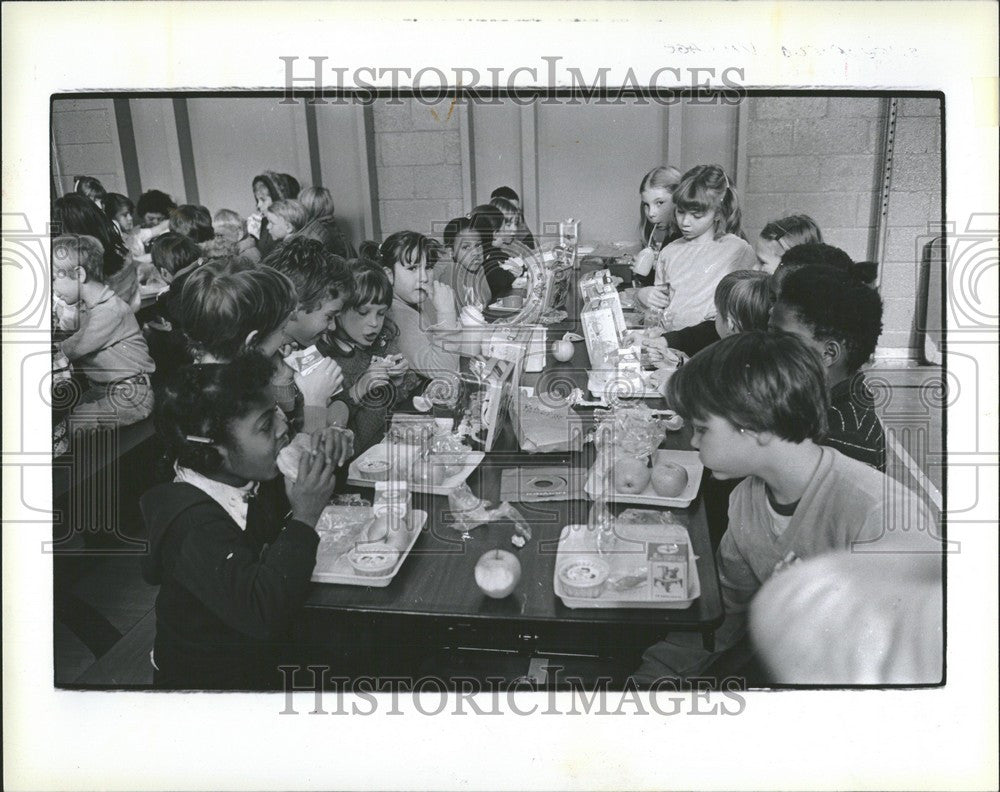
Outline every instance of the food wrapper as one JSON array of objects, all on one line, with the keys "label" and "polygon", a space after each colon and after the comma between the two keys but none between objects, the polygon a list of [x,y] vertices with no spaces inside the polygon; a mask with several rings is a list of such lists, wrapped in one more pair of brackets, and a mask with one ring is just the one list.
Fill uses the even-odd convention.
[{"label": "food wrapper", "polygon": [[310,373],[323,361],[324,357],[314,344],[303,350],[295,350],[284,358],[287,365],[302,376],[306,376]]},{"label": "food wrapper", "polygon": [[311,436],[306,433],[299,433],[293,439],[290,444],[280,451],[277,458],[277,466],[282,475],[290,482],[295,483],[302,453],[309,451],[311,446]]},{"label": "food wrapper", "polygon": [[612,452],[642,458],[650,456],[659,446],[665,435],[665,427],[652,410],[643,404],[614,407],[607,416],[603,416],[594,431],[593,440],[599,453]]},{"label": "food wrapper", "polygon": [[330,568],[340,556],[349,551],[360,541],[367,541],[367,531],[373,519],[371,507],[345,506],[329,506],[324,509],[316,526],[320,541],[317,550],[317,566]]},{"label": "food wrapper", "polygon": [[514,525],[515,534],[511,541],[515,546],[522,547],[532,536],[531,528],[519,511],[506,501],[495,508],[490,508],[491,504],[475,495],[467,484],[464,482],[448,494],[449,505],[455,529],[466,533],[489,522],[498,522],[502,520],[510,520]]}]

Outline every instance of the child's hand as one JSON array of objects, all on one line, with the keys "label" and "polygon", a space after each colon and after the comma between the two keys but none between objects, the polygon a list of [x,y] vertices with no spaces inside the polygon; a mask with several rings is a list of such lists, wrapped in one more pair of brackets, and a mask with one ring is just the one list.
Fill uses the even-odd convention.
[{"label": "child's hand", "polygon": [[354,434],[352,430],[338,426],[330,426],[325,429],[325,450],[327,457],[331,459],[338,468],[342,466],[354,455]]},{"label": "child's hand", "polygon": [[452,316],[456,313],[455,300],[455,293],[451,286],[440,281],[434,281],[432,289],[432,303],[438,316]]},{"label": "child's hand", "polygon": [[392,357],[391,363],[387,368],[390,379],[396,381],[405,376],[409,368],[408,361],[403,354],[398,354]]},{"label": "child's hand", "polygon": [[636,292],[636,296],[639,301],[648,307],[664,309],[668,307],[671,301],[668,293],[659,286],[639,288]]},{"label": "child's hand", "polygon": [[311,437],[310,450],[302,454],[300,458],[297,478],[289,493],[293,518],[314,528],[323,510],[328,503],[334,491],[336,467],[330,430],[316,431]]},{"label": "child's hand", "polygon": [[343,387],[343,374],[340,367],[333,359],[327,358],[320,363],[306,375],[294,372],[294,381],[303,396],[303,405],[308,406],[318,406],[325,409],[331,397]]},{"label": "child's hand", "polygon": [[390,379],[389,368],[384,359],[373,360],[368,369],[358,378],[352,389],[355,401],[360,401],[370,392],[378,388],[388,386]]}]

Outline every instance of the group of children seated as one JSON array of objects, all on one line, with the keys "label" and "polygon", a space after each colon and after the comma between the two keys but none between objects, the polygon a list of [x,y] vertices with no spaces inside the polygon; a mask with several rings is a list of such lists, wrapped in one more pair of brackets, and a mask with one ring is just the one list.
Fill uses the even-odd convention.
[{"label": "group of children seated", "polygon": [[[304,599],[317,548],[315,526],[347,462],[384,438],[388,417],[434,380],[457,378],[461,357],[479,354],[482,307],[510,293],[520,272],[520,252],[537,248],[514,190],[495,190],[489,203],[445,225],[442,242],[408,229],[355,249],[336,221],[331,193],[269,170],[251,181],[257,212],[244,219],[231,210],[179,205],[153,189],[133,204],[87,177],[55,204],[60,233],[52,244],[57,345],[88,388],[67,417],[70,426],[138,422],[153,413],[172,468],[173,481],[151,489],[140,501],[153,548],[143,563],[147,580],[160,586],[154,659],[156,685],[194,688],[260,688],[280,683],[275,663],[293,616]],[[869,269],[823,241],[817,223],[799,214],[767,224],[753,247],[743,236],[737,192],[720,166],[698,166],[683,174],[666,165],[650,171],[640,182],[642,249],[632,262],[638,303],[656,316],[669,345],[692,356],[670,379],[667,402],[694,425],[693,444],[711,475],[703,492],[716,540],[727,621],[719,633],[720,650],[744,638],[748,604],[774,572],[816,555],[864,544],[876,553],[926,547],[932,521],[912,494],[887,485],[884,433],[861,369],[873,354],[881,329],[882,306]],[[649,649],[636,679],[647,682],[702,673],[717,657],[679,635]],[[312,446],[287,494],[277,485],[276,455],[298,431],[310,434]],[[904,513],[921,522],[921,530],[902,531],[891,521]],[[919,552],[920,573],[933,577],[933,553]],[[154,304],[137,313],[140,295],[156,292]],[[319,362],[298,366],[312,352]]]}]

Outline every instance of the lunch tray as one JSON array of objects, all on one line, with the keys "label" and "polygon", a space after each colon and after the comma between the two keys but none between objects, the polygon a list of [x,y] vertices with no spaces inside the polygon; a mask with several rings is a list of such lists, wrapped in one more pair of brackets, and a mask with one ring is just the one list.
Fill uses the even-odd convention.
[{"label": "lunch tray", "polygon": [[[486,456],[482,451],[469,450],[463,453],[443,453],[431,455],[430,461],[447,459],[462,464],[462,468],[457,473],[446,479],[439,485],[420,484],[408,481],[408,487],[410,492],[438,495],[447,495],[469,477]],[[355,486],[374,488],[376,481],[366,477],[361,471],[368,460],[388,461],[388,445],[384,442],[371,447],[350,463],[347,482]],[[410,450],[413,458],[417,457],[417,446],[401,446]]]},{"label": "lunch tray", "polygon": [[377,587],[387,587],[399,570],[416,541],[419,537],[427,519],[427,512],[420,510],[413,510],[409,513],[408,522],[408,530],[411,535],[407,544],[400,554],[395,565],[388,574],[377,576],[361,576],[357,575],[347,559],[348,552],[341,554],[329,568],[321,569],[318,562],[312,574],[311,580],[317,583],[338,584]]},{"label": "lunch tray", "polygon": [[656,449],[656,462],[672,462],[685,468],[688,474],[688,482],[683,491],[677,497],[667,497],[658,495],[650,482],[642,493],[632,494],[605,490],[609,485],[599,477],[596,464],[591,467],[584,489],[590,498],[594,499],[603,492],[604,497],[608,502],[668,507],[673,508],[686,508],[691,505],[699,490],[704,471],[697,451]]}]

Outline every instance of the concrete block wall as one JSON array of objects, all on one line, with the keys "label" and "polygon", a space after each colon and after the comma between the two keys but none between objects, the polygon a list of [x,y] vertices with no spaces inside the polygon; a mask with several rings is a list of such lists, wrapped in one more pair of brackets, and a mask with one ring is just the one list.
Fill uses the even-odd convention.
[{"label": "concrete block wall", "polygon": [[880,290],[884,303],[884,328],[880,346],[901,354],[913,355],[920,341],[914,324],[919,285],[919,266],[924,246],[939,227],[942,211],[941,199],[942,173],[940,128],[941,124],[940,103],[937,99],[904,98],[898,101],[893,166],[888,208],[886,245],[882,263]]},{"label": "concrete block wall", "polygon": [[843,249],[856,260],[866,258],[871,230],[872,208],[876,195],[879,137],[882,124],[881,102],[878,98],[814,97],[752,97],[748,99],[747,181],[742,201],[744,232],[754,240],[766,223],[790,214],[805,213],[819,224],[826,241]]},{"label": "concrete block wall", "polygon": [[384,100],[373,105],[377,183],[382,238],[401,230],[413,230],[438,236],[445,222],[464,213],[459,110],[444,102],[430,107],[411,98],[399,100],[397,105]]},{"label": "concrete block wall", "polygon": [[127,193],[113,103],[111,99],[88,99],[60,99],[52,102],[52,132],[55,151],[54,174],[56,194],[60,195],[73,190],[75,176],[86,175],[97,177],[109,192]]}]

